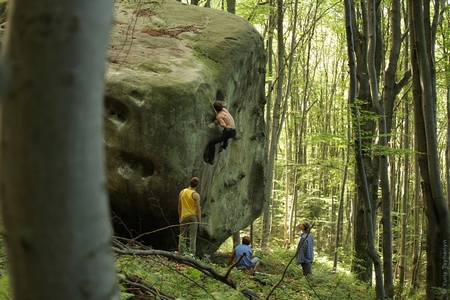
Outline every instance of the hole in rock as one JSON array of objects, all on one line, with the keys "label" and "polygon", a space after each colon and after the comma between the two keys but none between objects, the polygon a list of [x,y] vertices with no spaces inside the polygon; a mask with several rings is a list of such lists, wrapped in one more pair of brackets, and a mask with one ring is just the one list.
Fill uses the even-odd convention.
[{"label": "hole in rock", "polygon": [[130,114],[130,109],[124,104],[118,100],[108,96],[106,97],[105,98],[105,107],[106,117],[113,122],[117,124],[122,124],[126,122],[129,114]]}]

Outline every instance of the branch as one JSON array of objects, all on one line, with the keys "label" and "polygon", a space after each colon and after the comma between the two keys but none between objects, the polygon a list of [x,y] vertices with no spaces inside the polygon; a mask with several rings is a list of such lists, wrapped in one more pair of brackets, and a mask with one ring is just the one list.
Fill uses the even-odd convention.
[{"label": "branch", "polygon": [[125,279],[121,279],[120,281],[130,286],[139,288],[140,289],[151,294],[159,299],[166,300],[174,300],[174,298],[164,294],[157,290],[153,288],[151,288],[143,284],[142,284]]},{"label": "branch", "polygon": [[233,268],[241,261],[244,256],[246,256],[246,252],[245,251],[237,261],[235,261],[235,263],[230,266],[226,274],[225,273],[225,277],[229,277],[228,276],[230,273],[232,269]]},{"label": "branch", "polygon": [[[112,250],[116,253],[125,255],[142,256],[162,256],[170,259],[182,264],[190,266],[198,270],[204,274],[221,282],[222,282],[236,290],[238,290],[238,286],[236,282],[228,277],[231,267],[228,271],[225,276],[220,274],[213,268],[207,265],[205,265],[190,257],[186,256],[181,256],[177,254],[170,252],[161,250],[147,249],[149,250],[130,249],[123,245],[115,241],[115,246],[112,247]],[[250,290],[247,289],[243,289],[239,291],[250,299],[260,299],[258,295]]]}]

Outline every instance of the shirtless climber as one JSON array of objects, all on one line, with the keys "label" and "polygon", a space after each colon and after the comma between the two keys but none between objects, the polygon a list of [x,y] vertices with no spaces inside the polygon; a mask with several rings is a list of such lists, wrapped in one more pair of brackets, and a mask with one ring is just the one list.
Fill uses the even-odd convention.
[{"label": "shirtless climber", "polygon": [[236,129],[235,122],[232,116],[227,109],[223,107],[221,101],[214,101],[214,109],[217,111],[214,123],[218,123],[223,129],[222,133],[219,136],[215,137],[209,141],[207,154],[204,158],[206,162],[212,165],[214,161],[216,147],[214,146],[218,143],[222,143],[219,150],[219,153],[226,149],[228,145],[228,139],[236,137]]}]

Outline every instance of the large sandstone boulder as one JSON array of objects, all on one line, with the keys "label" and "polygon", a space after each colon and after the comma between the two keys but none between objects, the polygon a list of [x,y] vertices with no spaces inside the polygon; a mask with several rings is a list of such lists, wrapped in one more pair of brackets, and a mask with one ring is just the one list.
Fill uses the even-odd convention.
[{"label": "large sandstone boulder", "polygon": [[[128,237],[135,237],[146,233],[140,238],[157,249],[176,250],[178,239],[178,195],[181,189],[188,186],[190,177],[197,176],[201,181],[198,191],[201,196],[203,222],[210,224],[197,242],[197,255],[214,252],[231,234],[247,226],[260,215],[264,205],[264,191],[266,168],[264,105],[265,58],[263,40],[256,30],[243,18],[222,11],[183,4],[172,0],[146,2],[140,5],[116,1],[116,14],[111,37],[105,101],[105,139],[107,166],[107,182],[116,233]],[[217,155],[213,166],[203,162],[203,152],[209,140],[221,132],[220,127],[211,123],[215,115],[212,104],[215,99],[223,101],[237,122],[237,137],[229,142],[228,150]]]}]

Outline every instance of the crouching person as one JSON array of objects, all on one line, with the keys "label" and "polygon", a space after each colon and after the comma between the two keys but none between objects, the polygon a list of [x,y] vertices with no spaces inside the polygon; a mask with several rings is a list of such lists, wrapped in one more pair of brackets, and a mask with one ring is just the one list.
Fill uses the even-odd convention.
[{"label": "crouching person", "polygon": [[242,244],[236,246],[228,262],[229,267],[234,261],[238,262],[236,266],[239,270],[244,270],[250,275],[254,275],[256,269],[260,262],[260,259],[257,257],[253,257],[253,250],[251,246],[251,240],[249,236],[244,236],[242,239]]}]

